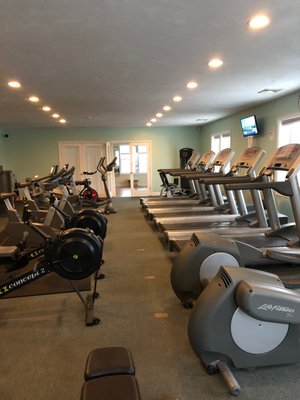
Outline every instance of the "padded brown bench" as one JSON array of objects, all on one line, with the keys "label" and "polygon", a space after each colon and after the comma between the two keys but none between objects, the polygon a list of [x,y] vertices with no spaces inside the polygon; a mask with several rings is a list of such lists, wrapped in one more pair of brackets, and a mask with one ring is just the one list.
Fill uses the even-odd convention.
[{"label": "padded brown bench", "polygon": [[135,376],[129,375],[111,375],[86,381],[83,385],[81,395],[81,400],[141,400],[138,384]]},{"label": "padded brown bench", "polygon": [[87,359],[86,364],[84,375],[85,381],[105,376],[112,375],[135,375],[135,367],[131,352],[127,349],[123,347],[108,347],[106,348],[99,348],[94,350],[90,352]]},{"label": "padded brown bench", "polygon": [[135,367],[131,352],[127,349],[123,347],[109,347],[105,348],[99,348],[94,350],[88,355],[84,375],[85,382],[82,387],[81,396],[81,400],[141,400],[138,383],[135,377]]}]

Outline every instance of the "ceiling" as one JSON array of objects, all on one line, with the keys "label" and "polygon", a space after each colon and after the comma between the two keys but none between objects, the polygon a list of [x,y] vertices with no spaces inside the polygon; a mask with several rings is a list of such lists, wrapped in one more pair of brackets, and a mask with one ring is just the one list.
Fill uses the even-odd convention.
[{"label": "ceiling", "polygon": [[[167,103],[173,108],[152,126],[173,126],[196,125],[212,121],[259,103],[269,101],[300,89],[300,0],[242,1],[238,0],[110,0],[1,0],[0,45],[0,128],[11,127],[51,127],[60,125],[50,114],[40,110],[42,105],[48,104],[66,120],[69,127],[143,127]],[[271,19],[271,25],[259,31],[251,31],[247,24],[251,16],[262,12],[266,13]],[[221,68],[213,71],[206,63],[216,55],[225,62]],[[12,89],[7,86],[9,80],[19,80],[22,84],[21,89]],[[198,87],[192,91],[186,88],[186,83],[191,80],[198,81]],[[257,94],[265,88],[282,89],[279,93]],[[42,99],[38,104],[29,102],[28,97],[33,94]],[[176,105],[171,99],[179,93],[184,99]]]}]

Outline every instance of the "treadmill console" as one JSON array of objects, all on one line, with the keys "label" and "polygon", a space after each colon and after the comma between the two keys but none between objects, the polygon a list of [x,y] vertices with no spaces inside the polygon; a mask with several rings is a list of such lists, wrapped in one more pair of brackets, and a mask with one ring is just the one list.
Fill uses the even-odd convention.
[{"label": "treadmill console", "polygon": [[[263,157],[265,155],[265,151],[258,147],[251,147],[246,149],[234,163],[232,167],[232,169],[237,170],[235,169],[242,168],[253,169],[257,164]],[[249,171],[246,172],[249,173]]]},{"label": "treadmill console", "polygon": [[235,154],[233,150],[229,148],[228,148],[221,150],[216,156],[213,162],[212,163],[213,166],[218,166],[222,168],[220,169],[224,169],[228,164],[231,160],[234,155]]},{"label": "treadmill console", "polygon": [[293,173],[298,173],[300,169],[300,144],[289,144],[279,148],[267,166],[265,174],[268,175],[274,171],[289,171]]},{"label": "treadmill console", "polygon": [[213,162],[215,155],[216,154],[212,151],[210,150],[206,152],[201,156],[201,157],[198,164],[201,168],[202,170],[206,170],[206,169],[210,168],[210,164]]},{"label": "treadmill console", "polygon": [[193,152],[187,163],[188,166],[192,169],[196,168],[198,165],[201,158],[200,153],[198,152]]}]

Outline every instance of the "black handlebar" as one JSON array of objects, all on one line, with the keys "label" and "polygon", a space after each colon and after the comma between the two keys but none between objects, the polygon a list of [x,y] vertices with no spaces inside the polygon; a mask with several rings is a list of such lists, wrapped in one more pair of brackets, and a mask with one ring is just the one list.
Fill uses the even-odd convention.
[{"label": "black handlebar", "polygon": [[244,183],[250,182],[252,178],[248,176],[244,175],[246,176],[230,176],[218,177],[212,178],[214,177],[208,178],[203,178],[199,179],[200,184],[201,183],[213,185],[216,184],[234,184],[238,182],[239,183]]},{"label": "black handlebar", "polygon": [[283,195],[287,196],[291,196],[294,194],[293,193],[290,181],[271,182],[267,181],[265,182],[261,182],[257,181],[257,177],[250,182],[249,183],[231,184],[227,184],[225,185],[226,189],[231,190],[245,190],[258,189],[256,190],[272,189]]},{"label": "black handlebar", "polygon": [[222,173],[218,172],[211,172],[207,171],[209,172],[198,173],[200,172],[192,173],[182,174],[186,179],[190,180],[194,180],[214,178],[214,177],[219,178],[224,176]]},{"label": "black handlebar", "polygon": [[117,157],[114,157],[112,161],[111,161],[106,167],[104,163],[105,161],[105,157],[101,157],[99,162],[97,166],[97,170],[103,175],[107,172],[113,171],[112,170],[116,165],[116,163]]},{"label": "black handlebar", "polygon": [[43,181],[45,181],[44,183],[50,182],[54,180],[58,179],[66,174],[70,171],[71,173],[74,173],[74,166],[73,168],[73,172],[72,171],[72,169],[68,170],[67,171],[66,166],[63,167],[63,168],[54,174],[51,174],[46,176],[33,179],[28,180],[30,181],[24,182],[16,182],[16,188],[21,188],[28,187],[35,183]]}]

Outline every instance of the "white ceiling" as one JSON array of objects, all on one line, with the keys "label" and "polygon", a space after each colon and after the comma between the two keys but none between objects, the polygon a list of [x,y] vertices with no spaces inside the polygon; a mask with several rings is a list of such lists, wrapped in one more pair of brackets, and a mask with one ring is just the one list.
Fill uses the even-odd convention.
[{"label": "white ceiling", "polygon": [[[200,125],[199,119],[215,120],[255,104],[268,101],[300,89],[300,0],[271,0],[265,1],[225,0],[0,0],[0,80],[0,127],[52,127],[60,124],[25,98],[34,93],[42,99],[42,104],[49,104],[68,121],[68,127],[141,127],[167,104],[174,105],[173,109],[157,122],[156,126]],[[266,28],[257,32],[250,31],[247,25],[249,18],[260,12],[267,13],[272,23]],[[224,61],[223,68],[216,70],[210,70],[206,63],[214,56],[220,56]],[[17,90],[8,89],[7,82],[15,78],[22,82],[22,88]],[[257,94],[263,88],[279,88],[283,90],[276,94]],[[198,81],[198,88],[193,91],[186,89],[186,83],[192,79]],[[183,102],[172,104],[174,94],[182,94]]]}]

